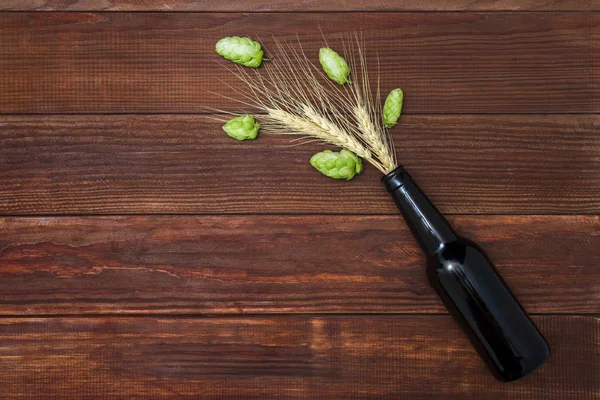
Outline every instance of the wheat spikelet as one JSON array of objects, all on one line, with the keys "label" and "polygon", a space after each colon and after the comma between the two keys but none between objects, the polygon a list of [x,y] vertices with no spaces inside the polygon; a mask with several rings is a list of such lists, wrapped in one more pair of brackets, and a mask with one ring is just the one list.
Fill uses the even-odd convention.
[{"label": "wheat spikelet", "polygon": [[258,115],[264,133],[299,135],[304,142],[321,141],[350,150],[374,166],[383,173],[388,173],[397,166],[392,142],[381,122],[379,102],[379,87],[377,95],[377,103],[373,102],[364,56],[362,38],[355,34],[355,39],[358,50],[359,65],[355,59],[355,52],[344,45],[344,56],[350,62],[355,78],[355,83],[340,87],[325,77],[323,73],[305,54],[299,41],[296,47],[274,39],[275,51],[270,54],[273,60],[261,68],[249,71],[236,65],[236,70],[231,70],[250,90],[244,91],[228,85],[230,89],[242,96],[242,100],[228,98],[257,109],[265,115]]},{"label": "wheat spikelet", "polygon": [[280,109],[267,109],[267,114],[265,117],[270,123],[266,125],[270,133],[276,132],[282,134],[308,134],[320,140],[328,142],[334,145],[346,148],[361,157],[367,159],[372,157],[370,151],[359,141],[356,138],[341,130],[333,123],[307,106],[304,116],[299,116]]},{"label": "wheat spikelet", "polygon": [[[384,167],[386,172],[390,172],[397,166],[397,162],[392,140],[387,129],[382,122],[380,97],[379,78],[379,72],[378,77],[376,95],[376,99],[374,102],[368,71],[366,59],[364,52],[365,45],[362,36],[355,32],[348,42],[354,42],[357,46],[351,47],[344,42],[344,53],[355,74],[359,75],[352,89],[354,104],[352,108],[352,113],[361,132],[363,141],[368,145]],[[358,53],[358,62],[355,60]]]},{"label": "wheat spikelet", "polygon": [[329,139],[333,144],[344,147],[353,152],[362,158],[371,159],[373,154],[355,137],[353,135],[349,134],[323,116],[318,113],[308,105],[303,105],[304,114],[308,120],[309,120],[323,131],[327,133]]},{"label": "wheat spikelet", "polygon": [[371,116],[364,105],[356,105],[353,109],[353,113],[359,128],[362,132],[364,141],[372,150],[381,163],[386,173],[390,172],[397,166],[393,156],[390,153],[389,147],[382,141],[378,130],[372,120]]}]

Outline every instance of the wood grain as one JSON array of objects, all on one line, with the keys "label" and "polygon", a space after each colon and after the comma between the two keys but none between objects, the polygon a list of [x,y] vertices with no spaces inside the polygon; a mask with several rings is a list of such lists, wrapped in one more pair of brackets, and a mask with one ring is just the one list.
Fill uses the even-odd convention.
[{"label": "wood grain", "polygon": [[231,399],[235,398],[380,399],[556,399],[567,400],[596,398],[600,384],[599,350],[600,324],[597,317],[550,316],[534,318],[553,349],[548,362],[523,380],[508,384],[495,381],[449,317],[390,316],[330,317],[239,318],[223,319],[106,318],[0,319],[0,364],[3,368],[0,381],[5,399],[34,398],[125,398]]},{"label": "wood grain", "polygon": [[[324,146],[291,147],[286,137],[263,135],[257,141],[236,142],[222,132],[220,123],[204,116],[180,115],[156,116],[0,116],[0,214],[46,214],[241,213],[271,213],[398,214],[379,180],[381,173],[370,167],[352,182],[340,182],[325,178],[310,166],[307,159]],[[600,116],[545,115],[541,116],[404,116],[394,132],[399,158],[438,207],[447,214],[481,214],[600,213]]]},{"label": "wood grain", "polygon": [[321,0],[304,0],[300,3],[287,0],[239,0],[235,1],[187,0],[106,0],[99,1],[79,0],[3,0],[0,4],[0,10],[80,11],[217,11],[257,12],[264,11],[330,11],[334,12],[347,11],[452,11],[467,10],[490,11],[585,11],[600,10],[600,2],[596,0],[463,0],[432,0],[428,1],[412,0],[373,0],[366,2],[362,0],[327,1]]},{"label": "wood grain", "polygon": [[[400,217],[265,216],[163,217],[0,218],[0,315],[74,314],[79,313],[170,313],[236,314],[243,313],[431,313],[444,312],[444,308],[426,282],[423,255]],[[600,252],[600,217],[540,217],[464,216],[450,219],[458,232],[478,242],[495,262],[498,269],[529,312],[537,313],[600,313]]]},{"label": "wood grain", "polygon": [[335,35],[352,30],[362,30],[368,43],[367,57],[372,60],[380,57],[383,93],[399,86],[406,90],[405,113],[600,113],[600,53],[599,49],[600,13],[345,13],[343,18],[334,13],[76,13],[0,13],[0,109],[2,113],[196,113],[206,111],[206,107],[238,108],[237,104],[212,93],[234,95],[223,82],[240,85],[231,74],[217,62],[214,44],[220,37],[235,35],[261,37],[267,49],[272,48],[272,34],[283,40],[295,40],[298,33],[305,50],[316,63],[317,49],[323,45],[319,25],[328,38],[330,45],[340,47]]}]

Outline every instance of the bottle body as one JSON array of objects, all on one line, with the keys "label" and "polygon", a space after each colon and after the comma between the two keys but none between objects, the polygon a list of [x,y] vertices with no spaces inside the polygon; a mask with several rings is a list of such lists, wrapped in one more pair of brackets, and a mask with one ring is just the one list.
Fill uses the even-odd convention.
[{"label": "bottle body", "polygon": [[430,284],[438,294],[449,312],[459,324],[492,372],[499,380],[510,381],[523,377],[542,364],[549,355],[549,347],[543,337],[500,276],[490,260],[477,245],[458,236],[445,219],[418,187],[402,167],[398,168],[384,177],[383,181],[414,235],[424,251],[427,259],[426,273]]},{"label": "bottle body", "polygon": [[474,244],[459,237],[455,242],[445,244],[442,250],[435,255],[427,257],[427,276],[430,284],[439,295],[447,309],[465,332],[473,345],[497,379],[505,381],[516,380],[528,374],[542,364],[549,355],[549,348],[544,338],[521,306],[486,255]]}]

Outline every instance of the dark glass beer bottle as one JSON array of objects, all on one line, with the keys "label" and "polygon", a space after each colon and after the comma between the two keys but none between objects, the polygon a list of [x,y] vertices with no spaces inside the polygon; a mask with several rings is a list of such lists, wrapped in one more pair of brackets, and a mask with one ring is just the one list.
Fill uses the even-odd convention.
[{"label": "dark glass beer bottle", "polygon": [[415,183],[401,165],[381,179],[385,185],[414,235],[425,253],[427,261],[426,272],[430,284],[439,295],[447,309],[461,327],[498,380],[511,381],[523,377],[542,364],[549,355],[549,348],[546,341],[509,289],[487,256],[476,244],[458,236],[444,218]]}]

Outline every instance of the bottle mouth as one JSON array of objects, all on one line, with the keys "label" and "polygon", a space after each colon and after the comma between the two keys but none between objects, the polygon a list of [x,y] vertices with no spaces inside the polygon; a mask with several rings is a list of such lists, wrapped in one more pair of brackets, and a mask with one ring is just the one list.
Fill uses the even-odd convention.
[{"label": "bottle mouth", "polygon": [[388,191],[393,191],[404,185],[404,184],[407,179],[408,175],[403,166],[399,164],[399,166],[389,173],[385,175],[381,178],[382,183],[385,185]]}]

